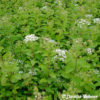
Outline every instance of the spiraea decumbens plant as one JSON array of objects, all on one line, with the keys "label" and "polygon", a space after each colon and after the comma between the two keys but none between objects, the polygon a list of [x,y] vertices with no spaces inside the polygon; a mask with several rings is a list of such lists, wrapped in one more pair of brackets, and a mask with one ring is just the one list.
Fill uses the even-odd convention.
[{"label": "spiraea decumbens plant", "polygon": [[67,99],[62,97],[68,94],[71,95],[81,95],[85,94],[90,95],[94,95],[98,96],[98,100],[100,99],[100,69],[100,32],[99,28],[100,24],[100,18],[99,7],[100,3],[99,0],[27,0],[0,0],[0,59],[0,100],[65,100]]}]

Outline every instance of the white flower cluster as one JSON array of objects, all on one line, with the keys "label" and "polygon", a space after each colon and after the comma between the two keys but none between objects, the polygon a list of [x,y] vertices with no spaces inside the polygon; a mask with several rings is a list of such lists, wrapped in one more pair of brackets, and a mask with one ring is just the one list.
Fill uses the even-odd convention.
[{"label": "white flower cluster", "polygon": [[78,4],[74,4],[74,6],[78,6]]},{"label": "white flower cluster", "polygon": [[75,43],[81,43],[82,42],[82,38],[77,38],[72,41]]},{"label": "white flower cluster", "polygon": [[4,16],[0,19],[3,21],[5,21],[9,20],[9,18],[6,14],[6,16]]},{"label": "white flower cluster", "polygon": [[58,54],[54,57],[54,59],[58,59],[62,61],[65,61],[66,57],[66,50],[57,49],[54,51]]},{"label": "white flower cluster", "polygon": [[47,6],[43,6],[41,9],[41,10],[45,10],[49,8]]},{"label": "white flower cluster", "polygon": [[90,25],[90,22],[84,19],[81,19],[77,21],[78,26],[79,26],[81,29],[83,25]]},{"label": "white flower cluster", "polygon": [[13,61],[17,61],[18,63],[23,64],[23,61],[19,59],[13,59]]},{"label": "white flower cluster", "polygon": [[97,74],[99,74],[99,70],[95,69],[94,68],[94,73]]},{"label": "white flower cluster", "polygon": [[48,38],[45,38],[43,39],[50,43],[56,44],[56,42],[55,41]]},{"label": "white flower cluster", "polygon": [[36,71],[33,71],[33,73],[30,69],[28,73],[33,75],[33,76],[37,74]]},{"label": "white flower cluster", "polygon": [[30,41],[35,41],[39,39],[39,37],[38,37],[33,34],[29,35],[27,35],[24,40],[25,42],[26,43]]},{"label": "white flower cluster", "polygon": [[62,6],[62,4],[61,0],[57,0],[54,2],[60,5],[58,6]]},{"label": "white flower cluster", "polygon": [[36,96],[35,94],[35,99],[33,100],[41,100],[42,98],[41,94],[39,92]]},{"label": "white flower cluster", "polygon": [[19,64],[23,64],[23,61],[18,59],[14,59],[11,61],[9,61],[9,64],[14,64],[12,63],[17,62],[17,66]]},{"label": "white flower cluster", "polygon": [[100,18],[94,18],[93,21],[94,23],[99,24],[100,24]]},{"label": "white flower cluster", "polygon": [[[32,74],[33,76],[38,74],[35,72],[37,71],[33,71],[33,73],[30,69],[28,73],[28,74]],[[22,74],[24,73],[24,72],[22,70],[17,73]]]},{"label": "white flower cluster", "polygon": [[86,14],[85,17],[88,18],[92,18],[93,17],[92,14]]},{"label": "white flower cluster", "polygon": [[90,48],[87,49],[88,54],[90,54],[91,55],[94,51],[94,49]]},{"label": "white flower cluster", "polygon": [[66,100],[67,99],[67,95],[66,94],[62,94],[61,96],[61,100]]},{"label": "white flower cluster", "polygon": [[18,11],[19,10],[22,10],[23,8],[24,7],[19,7]]},{"label": "white flower cluster", "polygon": [[25,73],[22,71],[17,72],[20,74],[21,74]]}]

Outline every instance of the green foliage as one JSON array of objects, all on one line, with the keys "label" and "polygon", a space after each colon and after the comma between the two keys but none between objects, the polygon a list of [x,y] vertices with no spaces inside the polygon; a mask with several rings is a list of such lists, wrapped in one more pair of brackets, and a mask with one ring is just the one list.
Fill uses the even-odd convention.
[{"label": "green foliage", "polygon": [[[88,95],[94,95],[98,96],[98,100],[100,99],[100,1],[98,0],[0,0],[0,100],[63,100],[61,98],[62,94],[79,95],[87,94]],[[38,37],[38,39],[26,42],[25,37],[32,34]],[[99,20],[95,21],[97,17]]]}]

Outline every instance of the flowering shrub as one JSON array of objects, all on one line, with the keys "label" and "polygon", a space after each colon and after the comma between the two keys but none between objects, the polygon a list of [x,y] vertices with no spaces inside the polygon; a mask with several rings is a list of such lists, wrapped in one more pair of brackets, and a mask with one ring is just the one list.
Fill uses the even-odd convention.
[{"label": "flowering shrub", "polygon": [[0,0],[0,100],[67,100],[66,95],[91,95],[98,96],[97,100],[100,100],[100,1],[98,0]]}]

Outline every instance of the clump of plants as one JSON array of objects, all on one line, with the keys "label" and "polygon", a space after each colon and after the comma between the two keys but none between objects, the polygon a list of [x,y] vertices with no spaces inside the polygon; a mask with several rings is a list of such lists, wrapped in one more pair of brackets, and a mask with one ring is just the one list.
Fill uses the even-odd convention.
[{"label": "clump of plants", "polygon": [[99,9],[100,1],[98,0],[56,0],[0,0],[0,59],[0,100],[66,100],[66,98],[63,98],[63,95],[81,95],[85,94],[98,96],[97,100],[100,100],[100,28],[99,30],[100,24],[100,14]]}]

